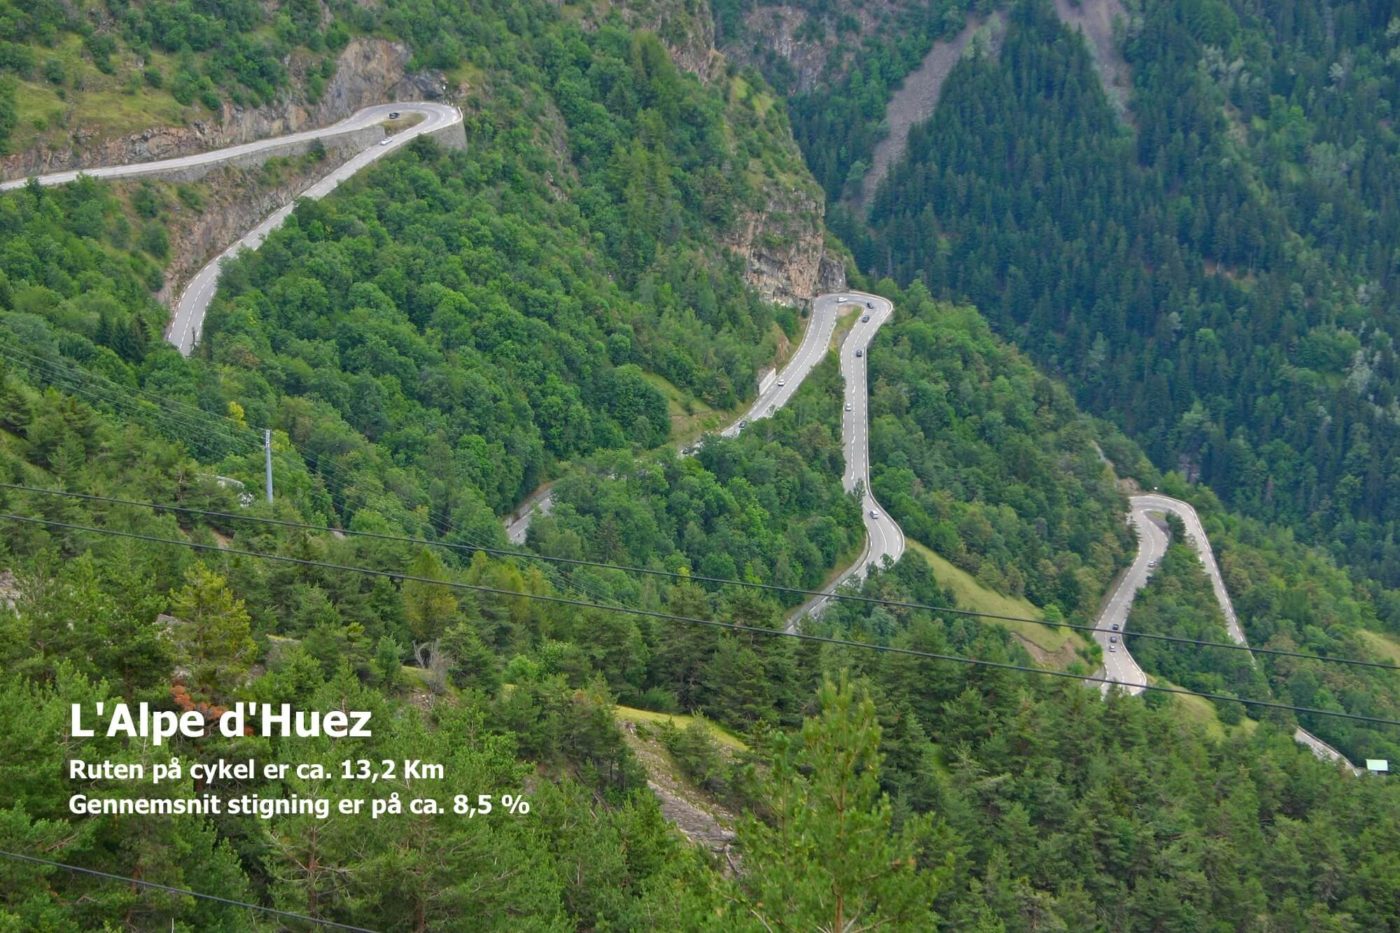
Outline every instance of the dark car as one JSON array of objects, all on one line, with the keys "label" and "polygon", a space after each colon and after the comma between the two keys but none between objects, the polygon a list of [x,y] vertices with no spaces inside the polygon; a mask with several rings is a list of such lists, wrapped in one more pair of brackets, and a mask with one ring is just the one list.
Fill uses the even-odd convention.
[{"label": "dark car", "polygon": [[855,350],[855,357],[863,357],[863,350],[859,348]]},{"label": "dark car", "polygon": [[861,322],[869,322],[871,318],[870,314],[866,314],[861,317]]},{"label": "dark car", "polygon": [[873,302],[866,302],[866,307],[873,310]]}]

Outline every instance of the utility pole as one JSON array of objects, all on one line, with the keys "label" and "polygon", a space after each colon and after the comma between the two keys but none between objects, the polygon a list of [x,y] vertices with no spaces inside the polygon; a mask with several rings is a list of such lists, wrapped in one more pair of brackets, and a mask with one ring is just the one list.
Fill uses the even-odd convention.
[{"label": "utility pole", "polygon": [[264,434],[265,468],[265,473],[266,477],[265,481],[266,497],[268,503],[273,503],[273,480],[272,463],[271,440],[271,433],[270,429],[265,429]]}]

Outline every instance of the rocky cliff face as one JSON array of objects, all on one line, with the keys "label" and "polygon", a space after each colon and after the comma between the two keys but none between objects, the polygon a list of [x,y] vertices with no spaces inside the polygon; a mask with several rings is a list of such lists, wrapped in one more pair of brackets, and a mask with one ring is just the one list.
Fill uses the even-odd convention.
[{"label": "rocky cliff face", "polygon": [[[788,305],[801,305],[820,293],[845,287],[844,265],[838,260],[825,260],[824,200],[814,180],[803,170],[801,179],[764,177],[759,194],[753,201],[762,207],[742,212],[725,238],[725,245],[744,260],[747,280],[765,299]],[[727,58],[715,47],[716,31],[710,5],[704,0],[636,0],[607,8],[620,13],[631,28],[655,32],[678,67],[709,83],[729,80]],[[785,130],[778,144],[787,149],[792,165],[802,163],[795,140]]]},{"label": "rocky cliff face", "polygon": [[709,83],[724,73],[724,58],[717,49],[714,21],[708,0],[684,0],[673,2],[639,3],[624,8],[624,17],[630,28],[652,32],[658,36],[678,67],[697,76],[702,82]]},{"label": "rocky cliff face", "polygon": [[352,156],[358,146],[326,147],[326,157],[320,160],[300,159],[285,160],[274,173],[259,167],[225,166],[200,178],[200,190],[206,200],[200,210],[177,209],[169,219],[167,229],[170,239],[170,259],[166,269],[165,284],[155,296],[162,304],[173,306],[185,285],[202,266],[277,209],[293,200],[320,178]]},{"label": "rocky cliff face", "polygon": [[[741,212],[725,241],[727,247],[744,259],[747,280],[767,300],[788,305],[802,305],[818,294],[845,288],[844,264],[828,257],[825,249],[824,200],[817,184],[803,170],[801,179],[765,177],[757,202],[762,208]],[[727,57],[714,47],[716,33],[709,3],[683,2],[656,4],[650,8],[650,20],[635,24],[653,30],[666,45],[678,67],[694,73],[704,81],[727,80]],[[795,140],[785,131],[779,143],[790,152],[794,165],[802,162]]]},{"label": "rocky cliff face", "polygon": [[[181,156],[323,125],[342,119],[363,106],[395,99],[435,99],[441,96],[445,85],[439,74],[408,75],[405,71],[410,52],[400,44],[378,39],[353,39],[338,57],[336,72],[315,104],[294,93],[276,104],[260,108],[240,108],[226,103],[217,116],[180,127],[153,127],[125,136],[105,139],[82,127],[76,128],[65,148],[37,148],[0,159],[0,176],[6,179],[69,169],[155,160]],[[291,73],[298,74],[294,62]]]},{"label": "rocky cliff face", "polygon": [[824,204],[820,190],[814,187],[807,190],[788,191],[770,190],[766,195],[767,204],[763,210],[746,212],[740,216],[726,242],[727,246],[745,260],[746,279],[767,300],[788,305],[801,305],[816,295],[845,288],[844,266],[838,260],[828,257],[825,249]]},{"label": "rocky cliff face", "polygon": [[[909,5],[908,0],[867,0],[857,3],[843,2],[823,13],[812,12],[800,6],[780,3],[758,3],[745,14],[740,34],[727,41],[722,50],[725,55],[744,65],[750,65],[766,73],[772,73],[767,66],[773,58],[781,59],[792,79],[786,93],[805,93],[816,89],[823,78],[844,73],[846,64],[858,51],[865,38],[886,25],[892,13]],[[838,15],[842,22],[838,30]]]}]

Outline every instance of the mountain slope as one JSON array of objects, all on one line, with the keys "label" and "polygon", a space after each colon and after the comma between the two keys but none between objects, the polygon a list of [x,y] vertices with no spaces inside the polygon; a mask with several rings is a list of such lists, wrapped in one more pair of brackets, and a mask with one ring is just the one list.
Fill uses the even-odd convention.
[{"label": "mountain slope", "polygon": [[[873,236],[855,247],[864,262],[927,281],[936,293],[968,296],[1042,364],[1070,379],[1082,404],[1115,419],[1159,464],[1208,483],[1234,508],[1288,525],[1388,586],[1399,580],[1391,544],[1394,456],[1392,314],[1397,269],[1386,245],[1400,236],[1394,195],[1400,143],[1382,114],[1400,102],[1400,87],[1381,4],[1342,4],[1325,42],[1317,19],[1257,15],[1212,2],[1196,18],[1172,5],[1155,6],[1126,44],[1134,79],[1135,129],[1118,123],[1085,54],[1043,3],[1019,6],[1002,56],[963,62],[948,81],[938,113],[911,137],[911,158],[891,175],[872,209]],[[1325,73],[1328,56],[1351,62]]]}]

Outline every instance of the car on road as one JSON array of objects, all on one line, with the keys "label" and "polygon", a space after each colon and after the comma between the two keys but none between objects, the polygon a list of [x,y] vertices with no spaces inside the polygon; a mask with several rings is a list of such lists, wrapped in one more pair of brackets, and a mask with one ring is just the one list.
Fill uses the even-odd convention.
[{"label": "car on road", "polygon": [[866,307],[873,310],[873,302],[866,302]]},{"label": "car on road", "polygon": [[854,354],[857,357],[863,357],[863,350],[857,347]]},{"label": "car on road", "polygon": [[390,144],[393,138],[385,138],[378,144],[381,146],[386,146]]},{"label": "car on road", "polygon": [[1116,644],[1118,641],[1118,635],[1110,635],[1110,644]]},{"label": "car on road", "polygon": [[876,509],[871,509],[869,512],[870,517],[877,520],[880,518],[880,514]]},{"label": "car on road", "polygon": [[1158,564],[1158,559],[1154,559],[1149,561],[1148,566],[1149,569],[1155,569]]},{"label": "car on road", "polygon": [[847,411],[851,411],[852,409],[852,403],[848,401],[845,405],[845,410]]},{"label": "car on road", "polygon": [[861,322],[869,322],[871,318],[870,314],[866,314],[861,317]]},{"label": "car on road", "polygon": [[388,119],[397,119],[400,115],[400,113],[396,111],[388,113]]},{"label": "car on road", "polygon": [[849,299],[846,297],[838,297],[838,304],[842,303],[846,303]]},{"label": "car on road", "polygon": [[785,378],[779,378],[777,381],[777,386],[782,387],[786,385],[786,381]]},{"label": "car on road", "polygon": [[1111,626],[1112,631],[1119,631],[1120,627],[1119,623],[1113,623]]},{"label": "car on road", "polygon": [[1109,648],[1110,652],[1116,652],[1117,650],[1117,646],[1118,645],[1110,643]]},{"label": "car on road", "polygon": [[738,427],[743,428],[747,426],[748,422],[746,419],[741,419],[739,422]]}]

